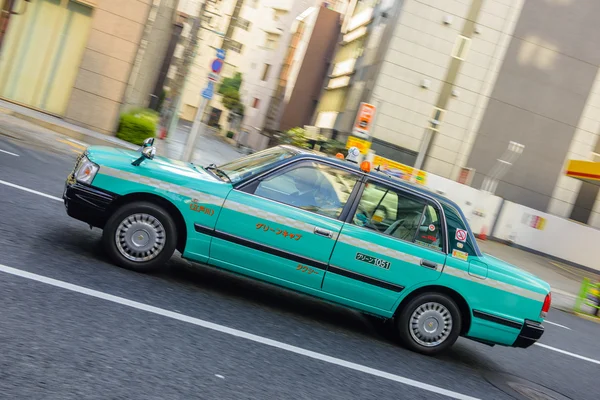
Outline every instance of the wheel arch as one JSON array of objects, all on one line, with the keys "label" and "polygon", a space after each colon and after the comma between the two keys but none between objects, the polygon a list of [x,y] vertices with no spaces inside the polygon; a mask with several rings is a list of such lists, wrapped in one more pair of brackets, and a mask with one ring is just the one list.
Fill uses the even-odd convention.
[{"label": "wheel arch", "polygon": [[471,314],[471,310],[465,298],[455,290],[445,286],[437,285],[427,285],[415,289],[403,298],[398,305],[394,313],[394,317],[396,317],[406,304],[419,295],[423,293],[433,292],[447,295],[457,304],[463,320],[460,335],[465,335],[470,329],[472,319]]},{"label": "wheel arch", "polygon": [[115,210],[122,206],[133,202],[144,201],[156,204],[164,208],[173,219],[175,223],[177,231],[177,242],[176,249],[182,253],[184,252],[187,241],[187,231],[184,218],[181,212],[175,204],[168,199],[157,194],[144,192],[136,192],[121,196],[111,204],[106,213],[107,217],[110,217]]}]

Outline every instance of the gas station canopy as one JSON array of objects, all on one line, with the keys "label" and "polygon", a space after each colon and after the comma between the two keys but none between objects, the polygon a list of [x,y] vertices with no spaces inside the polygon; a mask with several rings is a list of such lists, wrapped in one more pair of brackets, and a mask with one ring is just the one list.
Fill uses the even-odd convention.
[{"label": "gas station canopy", "polygon": [[594,184],[600,186],[600,162],[587,161],[581,160],[570,160],[567,166],[566,171],[566,175],[580,180]]}]

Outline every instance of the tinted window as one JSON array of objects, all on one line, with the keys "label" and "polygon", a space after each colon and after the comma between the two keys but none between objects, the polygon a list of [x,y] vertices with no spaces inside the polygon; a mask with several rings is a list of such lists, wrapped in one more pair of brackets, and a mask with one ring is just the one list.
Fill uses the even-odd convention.
[{"label": "tinted window", "polygon": [[474,245],[469,234],[468,234],[465,242],[457,240],[456,235],[458,229],[469,232],[470,231],[461,217],[459,212],[451,206],[444,205],[444,210],[448,228],[449,250],[449,254],[454,250],[463,251],[474,256],[478,255]]},{"label": "tinted window", "polygon": [[385,186],[370,182],[366,186],[361,198],[355,215],[353,219],[354,224],[392,237],[438,250],[442,250],[442,240],[440,231],[441,225],[438,211],[424,200],[408,195],[400,191]]},{"label": "tinted window", "polygon": [[253,194],[269,199],[333,218],[339,217],[358,179],[357,175],[334,167],[313,162],[306,162],[260,181]]}]

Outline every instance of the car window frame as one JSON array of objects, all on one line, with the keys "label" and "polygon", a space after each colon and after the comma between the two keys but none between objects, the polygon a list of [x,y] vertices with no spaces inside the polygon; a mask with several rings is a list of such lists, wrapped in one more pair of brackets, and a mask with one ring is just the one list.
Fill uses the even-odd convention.
[{"label": "car window frame", "polygon": [[[338,164],[329,162],[321,159],[305,157],[305,158],[291,160],[284,164],[263,173],[232,189],[263,199],[268,201],[290,207],[322,217],[337,221],[344,222],[348,215],[363,181],[364,175],[353,169],[344,167]],[[324,165],[328,167],[344,171],[356,176],[357,180],[339,216],[335,218],[312,211],[302,209],[293,205],[282,202],[257,195],[254,193],[260,183],[261,182],[275,175],[282,174],[286,172],[299,167],[303,164],[310,165],[314,163]]]},{"label": "car window frame", "polygon": [[[439,253],[448,255],[449,246],[448,239],[448,232],[444,210],[440,202],[435,198],[415,190],[398,185],[371,175],[364,175],[361,183],[359,191],[357,192],[351,207],[348,211],[345,222],[377,234],[405,243],[410,244]],[[428,204],[433,206],[438,213],[440,220],[440,232],[442,235],[442,245],[441,250],[411,242],[367,228],[353,224],[353,219],[365,189],[366,184],[372,182],[392,190],[396,191],[400,194],[404,194],[409,198],[418,198],[424,202],[423,213]],[[417,231],[414,232],[416,237]]]}]

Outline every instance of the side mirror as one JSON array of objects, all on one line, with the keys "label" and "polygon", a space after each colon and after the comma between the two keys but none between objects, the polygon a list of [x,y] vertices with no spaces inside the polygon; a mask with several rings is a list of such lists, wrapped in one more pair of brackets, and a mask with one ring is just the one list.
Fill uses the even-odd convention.
[{"label": "side mirror", "polygon": [[132,165],[137,166],[139,166],[145,159],[149,159],[151,160],[155,157],[156,153],[156,147],[154,147],[154,138],[149,138],[145,140],[144,141],[141,150],[142,155],[139,158],[132,162]]}]

